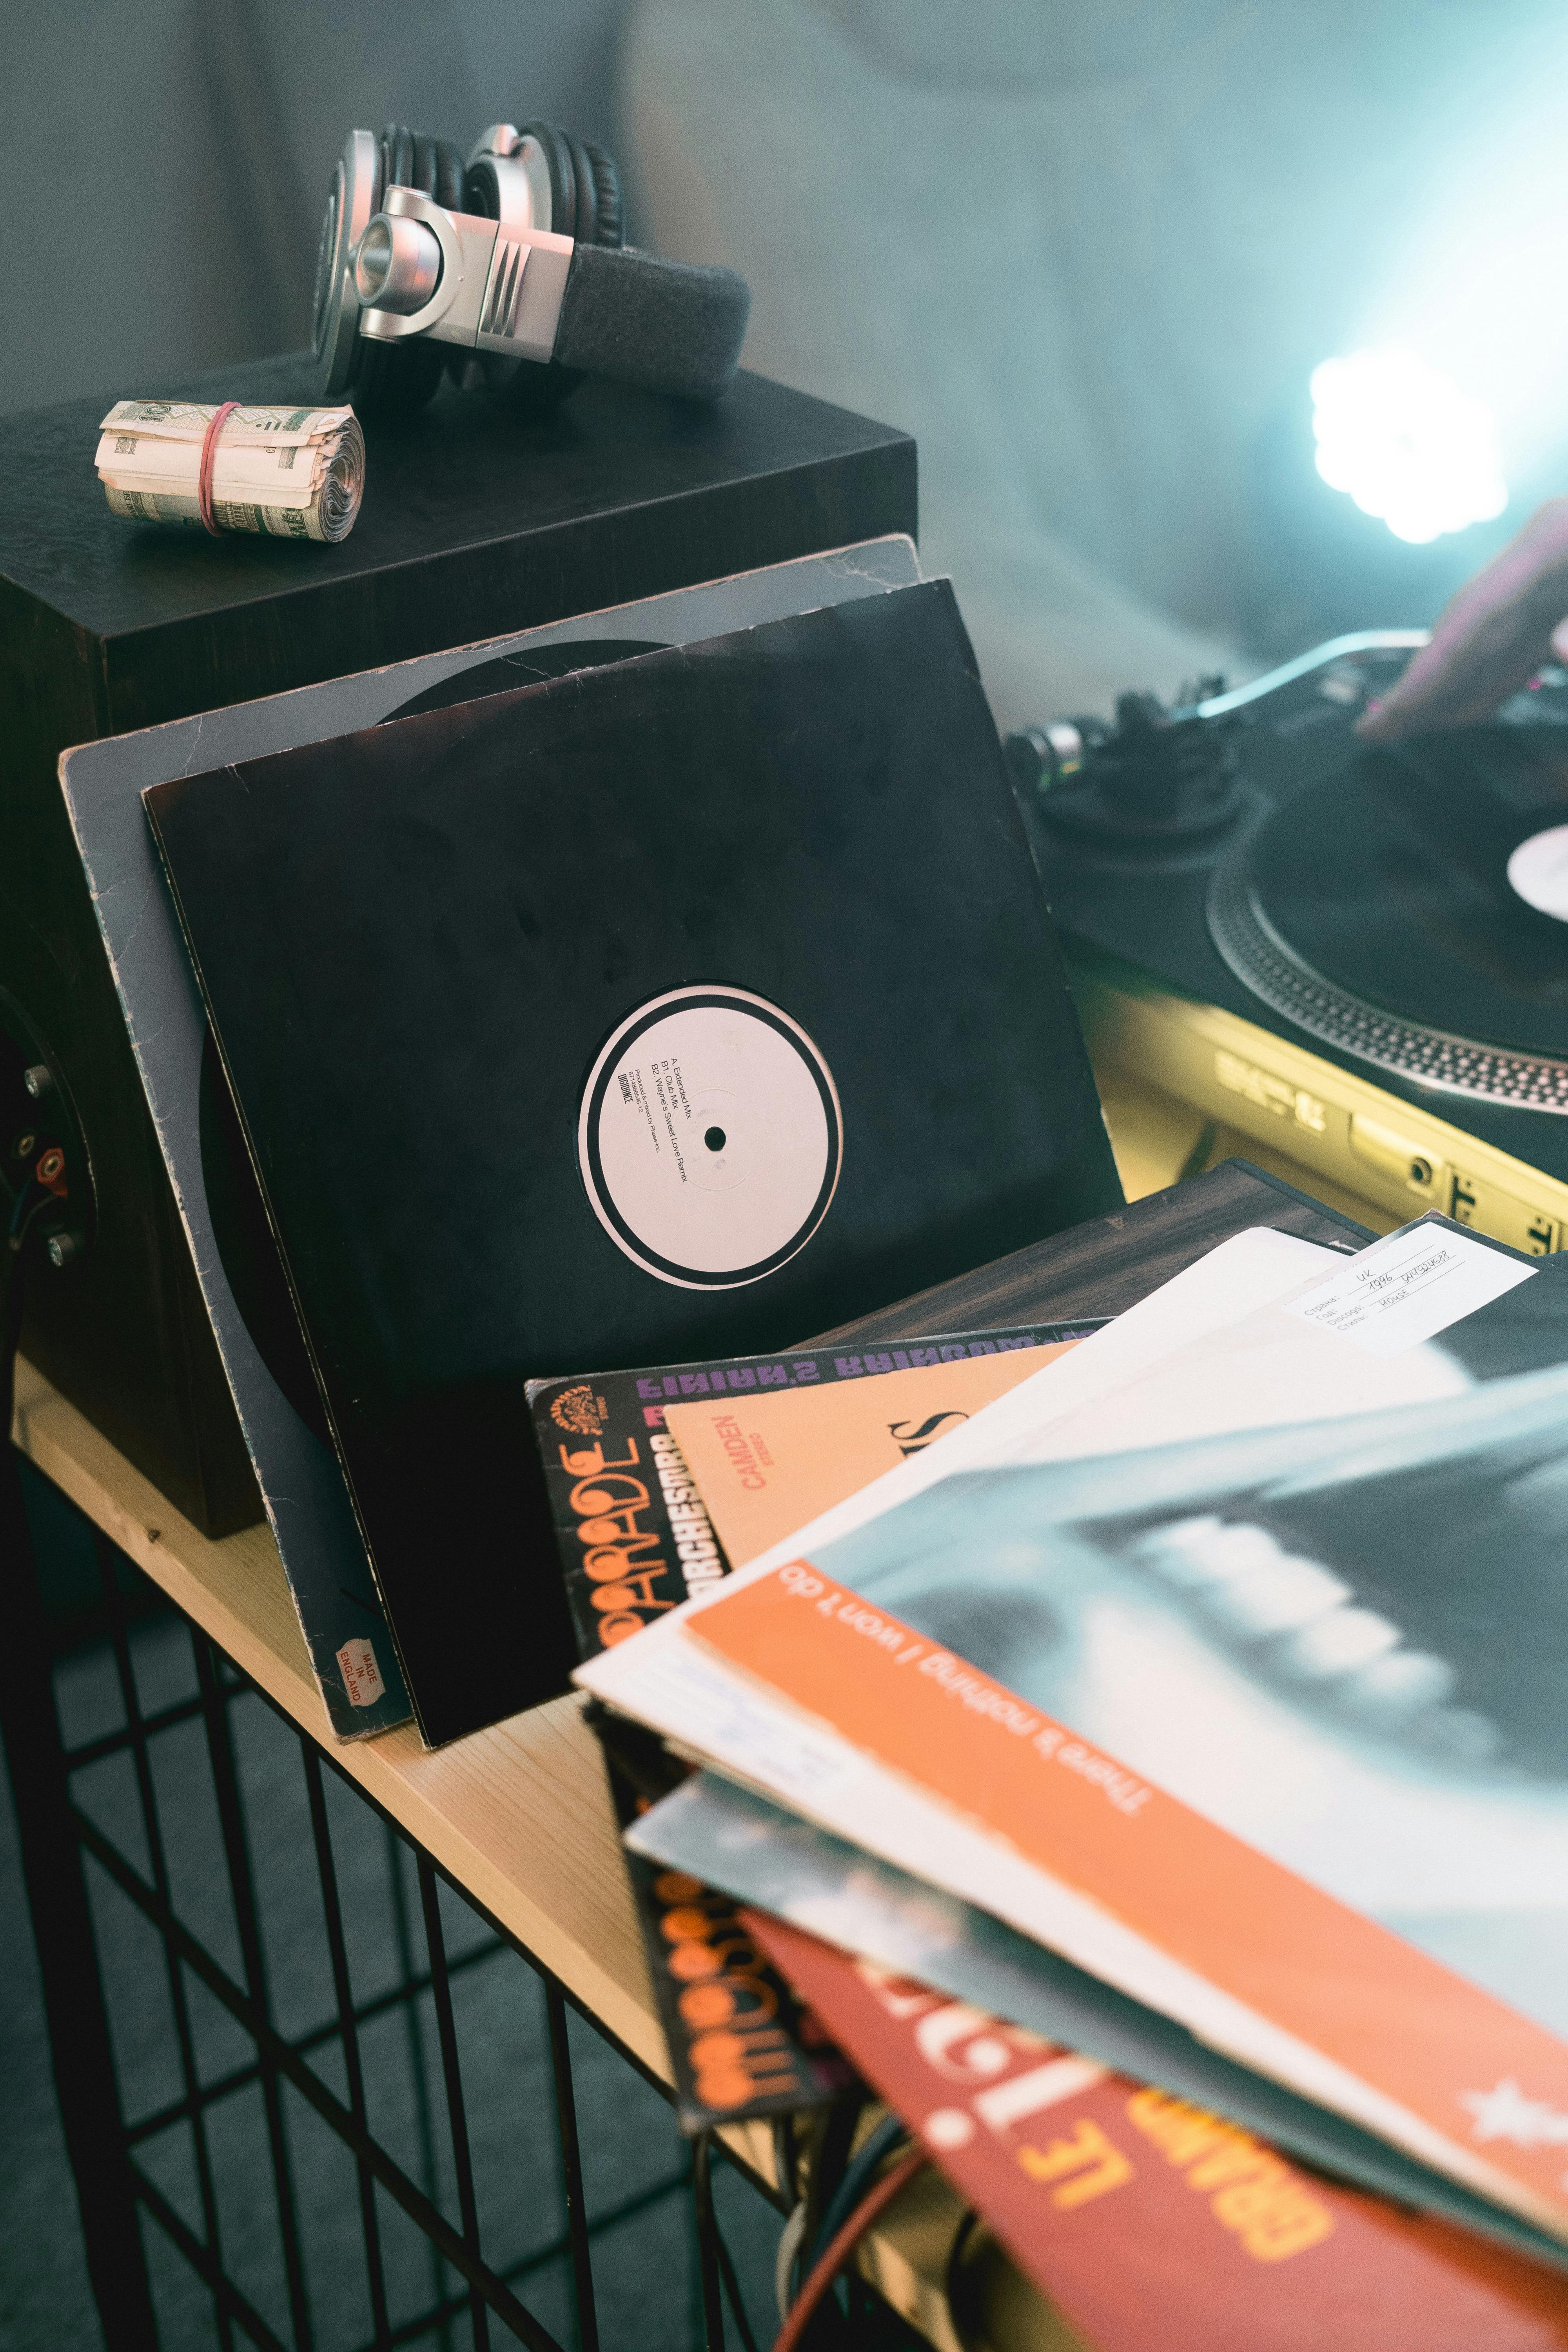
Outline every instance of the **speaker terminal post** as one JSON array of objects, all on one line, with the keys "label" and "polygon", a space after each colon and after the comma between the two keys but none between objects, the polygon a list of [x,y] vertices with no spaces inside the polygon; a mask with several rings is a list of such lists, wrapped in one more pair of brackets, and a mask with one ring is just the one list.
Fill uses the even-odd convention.
[{"label": "speaker terminal post", "polygon": [[43,1258],[58,1272],[77,1260],[86,1249],[93,1213],[92,1188],[86,1153],[73,1111],[51,1061],[40,1051],[35,1035],[8,1003],[0,1003],[0,1224],[12,1249],[25,1246],[30,1238]]}]

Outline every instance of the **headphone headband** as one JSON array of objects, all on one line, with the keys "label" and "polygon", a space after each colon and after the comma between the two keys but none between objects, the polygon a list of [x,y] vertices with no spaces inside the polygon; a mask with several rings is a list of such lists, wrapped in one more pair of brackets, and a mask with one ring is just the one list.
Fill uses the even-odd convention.
[{"label": "headphone headband", "polygon": [[[316,290],[315,348],[327,394],[342,394],[363,362],[361,344],[405,349],[420,341],[465,348],[489,359],[550,362],[699,401],[717,400],[733,380],[749,313],[751,291],[736,272],[669,261],[612,243],[576,239],[540,222],[548,190],[550,222],[559,210],[605,238],[619,238],[618,184],[608,158],[548,125],[499,126],[480,139],[468,167],[464,196],[485,203],[486,212],[461,212],[407,184],[386,184],[395,166],[406,165],[421,144],[405,132],[389,133],[384,146],[367,131],[352,132],[333,177],[323,226]],[[561,150],[552,159],[547,131]]]},{"label": "headphone headband", "polygon": [[710,404],[728,392],[738,366],[752,301],[746,279],[731,269],[685,264],[630,248],[578,246],[563,288],[554,352],[567,365],[658,392]]}]

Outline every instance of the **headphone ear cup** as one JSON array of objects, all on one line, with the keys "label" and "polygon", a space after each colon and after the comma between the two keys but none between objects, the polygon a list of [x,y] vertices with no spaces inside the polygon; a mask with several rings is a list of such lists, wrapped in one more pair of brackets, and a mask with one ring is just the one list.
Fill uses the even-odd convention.
[{"label": "headphone ear cup", "polygon": [[578,213],[577,178],[570,134],[552,123],[533,120],[521,126],[521,136],[533,138],[542,151],[547,163],[552,194],[551,232],[577,240],[580,234],[576,225]]},{"label": "headphone ear cup", "polygon": [[623,189],[618,168],[613,157],[592,142],[584,139],[579,142],[587,164],[587,176],[594,189],[595,218],[595,232],[591,241],[602,247],[620,248],[625,245],[625,211]]},{"label": "headphone ear cup", "polygon": [[403,343],[388,344],[362,338],[358,367],[347,395],[360,419],[382,420],[412,415],[427,405],[439,385],[445,367],[446,347],[419,335]]},{"label": "headphone ear cup", "polygon": [[393,124],[386,127],[383,134],[384,170],[381,194],[384,202],[387,189],[394,185],[414,185],[415,156],[414,134],[405,126]]},{"label": "headphone ear cup", "polygon": [[586,142],[575,133],[568,131],[563,134],[572,157],[574,196],[574,226],[571,232],[576,243],[595,244],[599,243],[597,187]]},{"label": "headphone ear cup", "polygon": [[624,208],[618,168],[604,150],[574,133],[566,133],[572,152],[576,194],[576,217],[573,235],[576,243],[619,248],[624,246]]},{"label": "headphone ear cup", "polygon": [[[443,347],[420,335],[402,343],[383,343],[361,337],[358,341],[358,362],[350,388],[350,397],[360,418],[411,415],[426,406],[439,385],[447,357]],[[382,136],[384,165],[380,201],[392,185],[410,186],[449,206],[461,198],[462,162],[455,144],[390,124]],[[441,189],[455,187],[456,196],[444,195]]]},{"label": "headphone ear cup", "polygon": [[434,184],[430,192],[437,204],[447,210],[459,211],[464,209],[464,185],[465,163],[461,151],[455,142],[444,139],[432,142],[434,152]]}]

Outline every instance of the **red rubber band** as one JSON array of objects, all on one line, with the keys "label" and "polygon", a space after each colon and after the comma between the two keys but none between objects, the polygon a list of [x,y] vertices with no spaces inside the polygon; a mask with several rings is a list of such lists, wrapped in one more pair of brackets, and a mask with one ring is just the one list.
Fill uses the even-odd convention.
[{"label": "red rubber band", "polygon": [[211,492],[216,438],[226,418],[242,404],[232,401],[222,404],[216,409],[206,429],[202,447],[198,475],[197,496],[200,520],[209,535],[221,535],[213,515]]}]

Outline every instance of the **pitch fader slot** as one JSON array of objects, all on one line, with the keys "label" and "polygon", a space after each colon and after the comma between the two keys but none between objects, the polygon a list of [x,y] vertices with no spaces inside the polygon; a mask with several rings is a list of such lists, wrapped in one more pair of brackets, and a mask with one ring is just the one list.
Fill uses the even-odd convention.
[{"label": "pitch fader slot", "polygon": [[1456,1222],[1474,1226],[1528,1255],[1545,1255],[1563,1248],[1564,1234],[1563,1221],[1484,1180],[1457,1171],[1453,1181],[1450,1213]]}]

